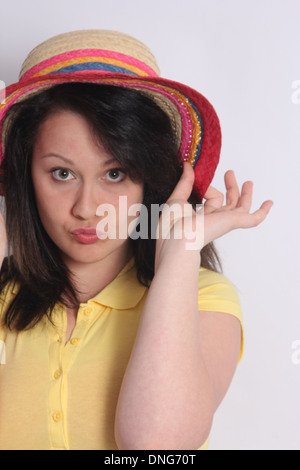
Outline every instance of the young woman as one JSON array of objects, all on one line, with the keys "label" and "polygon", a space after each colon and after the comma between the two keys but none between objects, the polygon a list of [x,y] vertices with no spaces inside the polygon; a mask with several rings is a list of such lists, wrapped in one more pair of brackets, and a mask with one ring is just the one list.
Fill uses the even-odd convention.
[{"label": "young woman", "polygon": [[[175,129],[164,95],[164,107],[159,102],[157,92],[142,89],[146,82],[127,86],[117,83],[97,82],[73,74],[70,80],[57,74],[54,81],[48,74],[20,83],[8,96],[23,89],[22,100],[4,105],[2,139],[4,151],[3,167],[6,210],[6,228],[1,218],[1,262],[4,257],[7,231],[9,254],[2,264],[0,325],[0,449],[171,449],[178,450],[206,448],[214,413],[227,392],[241,354],[242,342],[241,309],[235,289],[218,270],[218,257],[211,242],[233,229],[253,227],[264,220],[272,204],[269,200],[251,215],[252,182],[245,183],[240,193],[232,170],[225,174],[226,198],[211,186],[205,192],[205,214],[183,210],[186,206],[195,208],[201,194],[196,191],[198,174],[189,163],[182,161]],[[102,237],[97,228],[103,217],[98,210],[104,205],[112,206],[115,216],[115,233],[126,232],[126,237]],[[123,213],[120,197],[126,198],[127,208],[142,204],[147,214],[147,237],[130,237],[137,223],[146,223],[145,218],[136,220],[136,214]],[[169,219],[168,236],[162,236],[163,214],[176,206],[183,209]],[[153,205],[161,205],[162,212],[157,228],[151,216]],[[196,236],[204,222],[204,238]],[[39,86],[44,83],[39,92],[32,93],[33,86]],[[151,86],[167,83],[151,79]],[[187,248],[191,240],[196,242],[192,249]],[[178,227],[182,236],[174,236]]]}]

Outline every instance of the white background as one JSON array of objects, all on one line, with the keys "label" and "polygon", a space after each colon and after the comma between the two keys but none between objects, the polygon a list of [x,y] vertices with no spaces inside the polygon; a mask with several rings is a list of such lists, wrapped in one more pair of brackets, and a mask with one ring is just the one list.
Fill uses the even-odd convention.
[{"label": "white background", "polygon": [[152,49],[160,65],[162,76],[183,82],[199,90],[213,103],[220,117],[223,133],[222,157],[213,184],[223,190],[223,173],[233,167],[240,182],[251,179],[255,182],[255,194],[253,208],[257,208],[264,199],[273,199],[275,204],[267,221],[259,228],[232,233],[217,242],[223,260],[225,273],[237,286],[244,310],[246,339],[245,355],[226,398],[216,415],[210,449],[300,449],[300,366],[292,362],[293,342],[300,339],[299,209],[300,195],[300,105],[292,102],[292,83],[300,79],[300,0],[153,0],[149,2],[138,0],[46,0],[0,0],[0,79],[7,84],[17,81],[22,61],[30,50],[40,42],[56,34],[77,29],[96,28],[119,30],[137,37]]}]

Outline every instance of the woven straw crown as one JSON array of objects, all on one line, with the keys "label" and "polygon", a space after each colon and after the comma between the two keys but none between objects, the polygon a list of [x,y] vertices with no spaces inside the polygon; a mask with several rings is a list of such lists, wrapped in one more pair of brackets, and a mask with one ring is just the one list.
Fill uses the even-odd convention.
[{"label": "woven straw crown", "polygon": [[198,197],[202,198],[213,177],[219,158],[221,143],[221,132],[218,118],[211,104],[198,92],[182,84],[162,78],[154,56],[147,46],[129,35],[113,31],[97,30],[84,30],[59,35],[40,44],[29,53],[21,69],[19,82],[6,88],[6,98],[0,103],[0,114],[1,136],[0,161],[2,161],[5,153],[6,114],[12,105],[25,99],[50,87],[64,83],[73,82],[92,83],[131,87],[151,97],[169,116],[181,159],[192,164],[195,171],[195,182],[194,191]]},{"label": "woven straw crown", "polygon": [[[97,63],[103,65],[102,70],[105,70],[104,65],[106,62],[108,71],[117,71],[118,66],[124,69],[125,73],[135,73],[138,75],[161,75],[155,58],[149,48],[141,42],[134,38],[126,34],[113,31],[99,30],[83,30],[70,33],[62,34],[54,37],[42,43],[30,52],[23,64],[20,73],[20,79],[24,79],[34,75],[36,76],[59,71],[64,65],[69,66],[73,64],[77,65],[80,71],[80,65],[79,57],[88,57],[89,51],[94,68]],[[85,51],[83,56],[79,51]],[[50,67],[47,70],[47,63]]]}]

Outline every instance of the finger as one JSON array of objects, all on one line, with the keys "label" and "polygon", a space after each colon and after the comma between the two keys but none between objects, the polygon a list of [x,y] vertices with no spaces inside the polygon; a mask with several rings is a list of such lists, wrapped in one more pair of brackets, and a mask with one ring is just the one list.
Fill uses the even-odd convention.
[{"label": "finger", "polygon": [[235,221],[233,224],[233,228],[237,229],[238,228],[251,228],[256,227],[264,221],[270,211],[271,207],[272,207],[273,203],[272,201],[265,201],[260,208],[251,214],[247,212],[235,212]]},{"label": "finger", "polygon": [[273,205],[273,201],[269,200],[263,203],[259,209],[252,214],[251,215],[253,221],[253,225],[254,227],[259,225],[259,224],[263,222],[269,213]]},{"label": "finger", "polygon": [[238,203],[240,197],[240,193],[239,189],[234,172],[230,170],[226,172],[224,177],[226,189],[227,190],[226,195],[226,205],[228,206],[235,207]]},{"label": "finger", "polygon": [[239,200],[237,204],[237,207],[241,207],[247,212],[249,212],[251,208],[252,203],[253,187],[253,183],[252,181],[248,181],[243,184],[241,191],[241,194]]},{"label": "finger", "polygon": [[224,200],[224,196],[223,193],[222,193],[212,186],[209,186],[209,187],[204,196],[206,200],[204,204],[204,210],[206,214],[221,208],[223,204]]},{"label": "finger", "polygon": [[183,166],[183,172],[181,177],[172,193],[169,198],[167,202],[173,200],[183,200],[187,201],[190,196],[193,188],[194,180],[194,171],[190,163],[184,161]]}]

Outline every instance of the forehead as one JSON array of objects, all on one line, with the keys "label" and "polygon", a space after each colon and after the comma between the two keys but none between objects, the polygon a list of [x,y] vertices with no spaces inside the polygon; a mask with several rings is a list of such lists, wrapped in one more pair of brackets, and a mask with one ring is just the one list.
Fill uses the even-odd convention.
[{"label": "forehead", "polygon": [[71,156],[75,159],[82,154],[86,155],[93,154],[98,157],[113,158],[105,149],[93,131],[91,125],[84,117],[77,113],[70,111],[61,110],[52,113],[46,117],[44,121],[40,124],[37,134],[34,147],[34,156],[42,156],[46,153],[61,154],[66,157]]},{"label": "forehead", "polygon": [[74,138],[79,134],[81,138],[84,134],[88,135],[92,134],[91,126],[85,118],[79,114],[71,111],[61,110],[56,110],[47,115],[43,122],[39,126],[37,135],[37,139],[47,139],[51,140],[52,137],[61,138],[65,137],[66,138],[70,136]]}]

